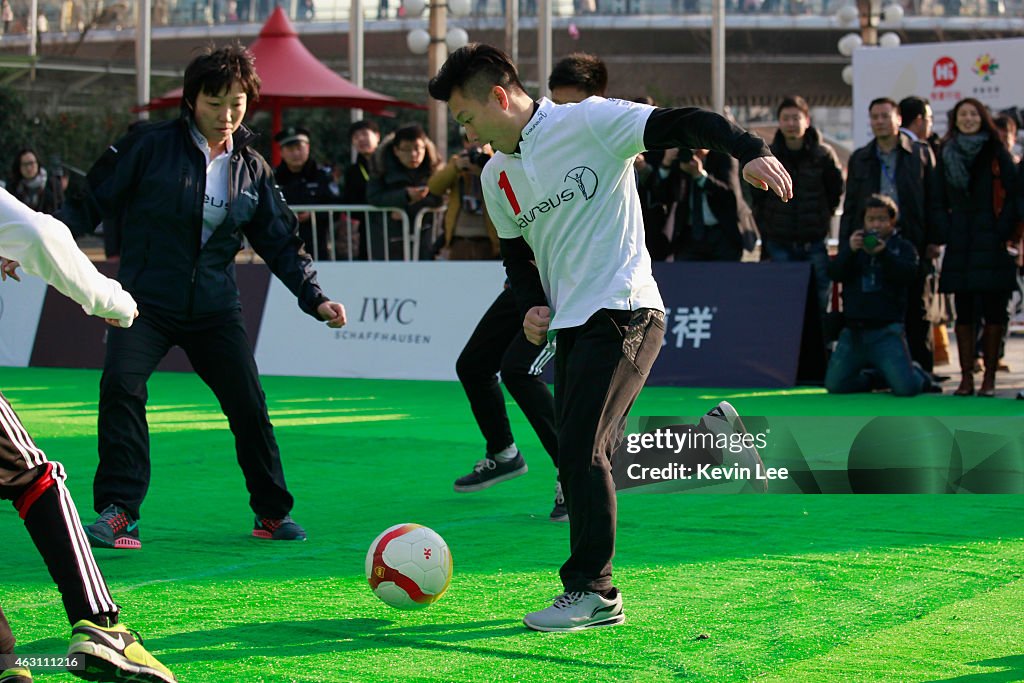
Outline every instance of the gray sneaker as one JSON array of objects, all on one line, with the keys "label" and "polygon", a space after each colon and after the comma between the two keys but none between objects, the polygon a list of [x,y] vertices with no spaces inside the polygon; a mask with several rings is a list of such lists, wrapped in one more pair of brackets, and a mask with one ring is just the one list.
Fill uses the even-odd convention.
[{"label": "gray sneaker", "polygon": [[568,522],[569,518],[568,511],[563,492],[561,483],[556,480],[556,485],[554,503],[549,519],[556,522]]},{"label": "gray sneaker", "polygon": [[[738,413],[730,403],[722,401],[702,418],[701,423],[713,433],[730,435],[735,434],[748,434]],[[758,465],[763,472],[764,464],[756,448],[752,446],[744,446],[741,451],[723,453],[723,459],[730,458],[742,466],[748,467],[752,472]],[[768,488],[767,480],[761,479],[753,479],[748,483],[755,492],[766,492]],[[726,462],[731,465],[731,461]]]},{"label": "gray sneaker", "polygon": [[548,632],[558,632],[577,631],[590,628],[614,626],[624,623],[623,603],[621,593],[613,587],[613,597],[606,598],[596,592],[566,592],[556,597],[551,606],[545,609],[527,614],[524,618],[524,625],[533,630]]},{"label": "gray sneaker", "polygon": [[528,470],[527,465],[521,454],[517,452],[515,458],[508,462],[498,461],[489,455],[476,463],[472,472],[457,479],[454,484],[454,491],[462,493],[479,491],[504,481],[526,474]]}]

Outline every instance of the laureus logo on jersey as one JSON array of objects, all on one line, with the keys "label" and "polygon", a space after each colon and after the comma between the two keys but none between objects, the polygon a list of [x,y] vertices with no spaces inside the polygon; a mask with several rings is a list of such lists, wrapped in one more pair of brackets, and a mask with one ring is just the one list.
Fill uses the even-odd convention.
[{"label": "laureus logo on jersey", "polygon": [[569,171],[565,177],[566,182],[574,183],[586,200],[590,199],[595,195],[598,184],[598,178],[595,172],[587,166],[577,166]]},{"label": "laureus logo on jersey", "polygon": [[545,214],[575,199],[578,195],[582,195],[585,201],[589,201],[595,194],[598,184],[598,177],[593,170],[585,166],[577,166],[569,171],[565,176],[565,186],[555,194],[546,198],[527,210],[517,215],[517,223],[519,227],[525,229],[536,219],[538,213]]}]

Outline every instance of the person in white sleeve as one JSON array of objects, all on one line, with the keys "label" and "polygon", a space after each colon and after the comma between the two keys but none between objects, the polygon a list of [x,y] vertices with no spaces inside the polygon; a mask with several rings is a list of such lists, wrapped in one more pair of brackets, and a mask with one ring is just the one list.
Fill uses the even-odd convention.
[{"label": "person in white sleeve", "polygon": [[[500,49],[473,43],[452,53],[428,86],[431,96],[444,102],[475,143],[490,143],[496,152],[481,176],[486,205],[500,237],[505,268],[522,315],[525,337],[540,346],[556,336],[555,411],[558,434],[558,467],[569,516],[571,553],[560,571],[564,591],[549,608],[525,615],[525,626],[540,631],[571,631],[624,623],[622,596],[611,580],[617,508],[610,459],[623,437],[624,419],[639,393],[660,350],[665,329],[663,300],[653,277],[633,170],[633,158],[644,151],[682,147],[718,150],[739,158],[745,180],[786,200],[792,197],[792,180],[761,139],[743,131],[718,114],[693,108],[669,109],[593,96],[577,104],[557,105],[545,97],[535,102],[523,87],[514,65]],[[735,411],[724,401],[702,420],[703,427],[743,429]]]},{"label": "person in white sleeve", "polygon": [[[177,678],[144,648],[142,642],[118,622],[119,612],[84,535],[74,503],[65,485],[66,475],[61,463],[49,461],[43,451],[36,445],[6,398],[0,393],[0,498],[12,501],[59,590],[73,631],[68,652],[69,672],[92,681],[116,681],[125,680],[173,683]],[[17,269],[40,277],[83,307],[86,313],[104,318],[111,325],[129,328],[138,314],[135,301],[117,282],[101,275],[77,246],[66,226],[51,216],[33,211],[0,187],[0,278],[20,280]],[[15,639],[5,616],[0,608],[0,683],[32,683],[31,671],[13,654]]]}]

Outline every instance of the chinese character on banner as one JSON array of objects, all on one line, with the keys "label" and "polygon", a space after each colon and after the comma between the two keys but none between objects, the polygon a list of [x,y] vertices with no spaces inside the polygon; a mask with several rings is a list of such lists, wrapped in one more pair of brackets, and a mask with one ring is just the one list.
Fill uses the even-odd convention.
[{"label": "chinese character on banner", "polygon": [[691,340],[693,349],[700,348],[702,341],[711,339],[711,324],[715,314],[710,307],[678,307],[673,317],[674,324],[670,332],[675,336],[675,347],[684,348],[686,340]]}]

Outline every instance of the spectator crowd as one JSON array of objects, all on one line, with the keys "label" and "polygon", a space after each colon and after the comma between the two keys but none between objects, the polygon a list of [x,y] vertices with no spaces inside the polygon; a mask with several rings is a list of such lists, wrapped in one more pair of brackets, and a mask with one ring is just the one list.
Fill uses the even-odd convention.
[{"label": "spectator crowd", "polygon": [[[708,149],[673,149],[639,155],[633,165],[646,226],[646,241],[653,260],[807,262],[810,266],[814,307],[830,359],[824,383],[829,392],[840,393],[890,388],[898,396],[940,391],[944,377],[934,374],[936,353],[946,354],[947,326],[952,327],[962,380],[953,395],[994,396],[1013,309],[1021,300],[1024,195],[1016,110],[993,115],[979,99],[965,98],[952,109],[946,134],[940,138],[932,131],[933,115],[928,100],[876,98],[867,109],[873,139],[852,153],[846,168],[812,122],[808,102],[795,95],[782,98],[776,107],[777,128],[769,146],[793,178],[794,198],[786,203],[771,193],[742,190],[736,160]],[[274,174],[287,203],[296,206],[325,205],[325,211],[299,211],[298,234],[315,260],[500,259],[497,234],[484,205],[480,175],[492,152],[463,136],[461,149],[446,158],[418,123],[401,125],[385,135],[374,120],[362,120],[347,127],[353,158],[349,164],[318,165],[314,135],[301,126],[286,127],[275,138],[283,157]],[[51,214],[61,209],[69,179],[58,159],[46,169],[35,150],[25,146],[12,160],[6,188],[31,208]],[[588,95],[559,92],[557,72],[552,72],[552,99],[571,102]],[[381,208],[378,224],[338,205]],[[577,69],[604,69],[598,58],[576,53]]]}]

